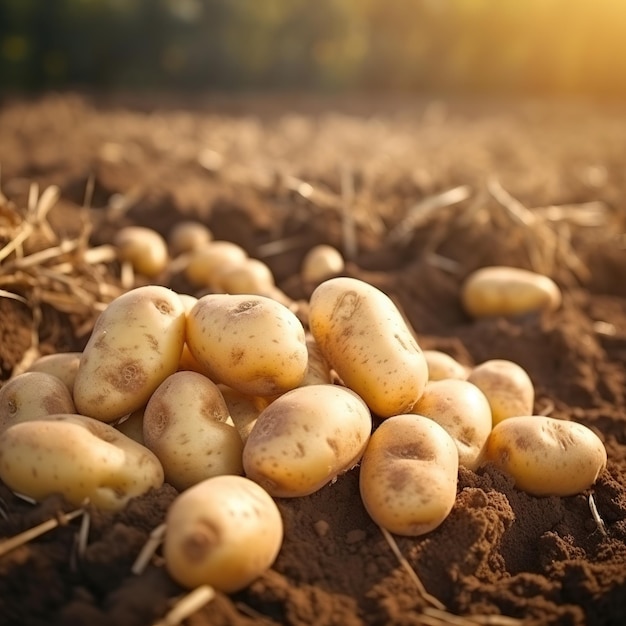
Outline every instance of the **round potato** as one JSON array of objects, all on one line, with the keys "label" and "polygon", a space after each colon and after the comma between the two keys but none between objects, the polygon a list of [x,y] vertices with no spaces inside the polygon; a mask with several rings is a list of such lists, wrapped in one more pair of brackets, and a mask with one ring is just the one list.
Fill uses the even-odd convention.
[{"label": "round potato", "polygon": [[176,257],[182,254],[193,251],[204,246],[212,241],[213,237],[211,230],[201,222],[190,220],[184,220],[177,223],[170,229],[167,240],[169,251],[172,257]]},{"label": "round potato", "polygon": [[343,256],[335,247],[325,244],[319,244],[310,249],[306,254],[302,262],[300,273],[303,282],[311,284],[318,284],[323,281],[341,274],[345,268],[345,262]]},{"label": "round potato", "polygon": [[424,392],[413,408],[412,412],[429,418],[437,422],[451,435],[457,447],[460,465],[473,470],[479,466],[480,457],[492,427],[492,417],[488,400],[480,389],[471,383],[464,380],[452,379],[445,379],[438,381],[429,381],[425,387]]},{"label": "round potato", "polygon": [[71,503],[79,507],[87,497],[90,503],[97,508],[108,510],[122,510],[129,500],[163,484],[163,471],[160,463],[153,453],[107,424],[91,418],[74,414],[63,414],[13,425],[0,434],[0,479],[11,489],[39,500],[56,493],[63,495]]},{"label": "round potato", "polygon": [[180,297],[170,289],[160,286],[150,285],[133,289],[113,300],[100,315],[82,354],[74,385],[74,401],[78,412],[106,422],[113,422],[145,405],[153,392],[165,378],[177,370],[185,339],[185,309]]},{"label": "round potato", "polygon": [[361,461],[359,483],[362,501],[371,518],[380,526],[398,535],[417,536],[430,532],[444,521],[454,506],[457,491],[458,469],[458,455],[455,443],[446,430],[434,421],[422,416],[411,414],[388,417],[372,434]]},{"label": "round potato", "polygon": [[352,389],[363,398],[373,412],[382,418],[410,411],[422,393],[428,378],[427,364],[422,351],[399,310],[388,296],[375,287],[363,281],[347,277],[337,277],[323,282],[315,289],[310,298],[309,319],[310,330],[324,356],[346,386]]},{"label": "round potato", "polygon": [[[30,365],[27,371],[32,372],[44,372],[55,376],[64,382],[72,394],[76,375],[80,361],[81,352],[68,352],[45,355],[40,357]],[[59,412],[67,412],[65,411],[56,411]]]},{"label": "round potato", "polygon": [[312,385],[295,389],[282,395],[261,411],[244,447],[243,460],[245,474],[259,484],[274,497],[293,497],[311,494],[330,482],[338,475],[352,468],[359,460],[367,443],[372,427],[371,415],[367,406],[357,394],[346,388],[334,385]]},{"label": "round potato", "polygon": [[223,474],[242,474],[242,440],[231,419],[224,398],[215,383],[199,373],[182,370],[171,375],[155,390],[147,404],[143,419],[143,442],[159,459],[164,469],[166,481],[181,491],[210,477]]},{"label": "round potato", "polygon": [[427,363],[429,375],[429,380],[457,379],[462,380],[466,379],[468,375],[468,368],[460,363],[447,353],[437,350],[424,350],[423,353]]},{"label": "round potato", "polygon": [[473,317],[517,315],[540,310],[555,310],[560,306],[562,298],[560,287],[549,277],[526,269],[503,266],[490,266],[476,270],[466,278],[461,291],[461,303],[466,312]]},{"label": "round potato", "polygon": [[252,295],[210,294],[201,298],[187,315],[186,340],[191,353],[211,379],[250,395],[270,396],[282,393],[299,385],[303,379],[307,368],[308,356],[303,325],[295,315],[283,305],[268,297]]},{"label": "round potato", "polygon": [[215,281],[215,277],[220,268],[231,263],[237,263],[245,261],[248,257],[246,251],[240,246],[230,241],[214,240],[207,244],[193,250],[190,254],[183,272],[187,280],[193,285],[199,287],[211,287]]},{"label": "round potato", "polygon": [[207,479],[188,489],[174,500],[167,512],[163,551],[166,569],[172,578],[183,587],[192,588],[207,584],[224,593],[231,593],[243,589],[272,566],[281,548],[283,537],[283,524],[279,509],[274,501],[259,485],[244,477],[223,475]]},{"label": "round potato", "polygon": [[535,392],[533,383],[525,369],[513,361],[502,359],[492,359],[484,362],[476,366],[471,370],[467,380],[477,386],[486,396],[491,408],[493,425],[509,417],[516,416],[530,415],[533,413]]},{"label": "round potato", "polygon": [[510,417],[502,421],[494,427],[488,439],[485,451],[485,462],[491,462],[514,479],[516,487],[535,496],[568,496],[581,493],[592,486],[607,464],[607,452],[600,438],[590,429],[579,423],[542,416],[531,415]]},{"label": "round potato", "polygon": [[154,278],[164,270],[169,262],[168,248],[165,239],[156,231],[148,227],[134,226],[127,226],[120,229],[114,237],[113,243],[117,250],[119,260],[130,262],[135,271],[149,278]]},{"label": "round potato", "polygon": [[268,265],[259,259],[248,258],[240,262],[225,266],[216,278],[215,290],[233,294],[249,294],[266,295],[275,288],[275,284],[274,277],[271,270]]}]

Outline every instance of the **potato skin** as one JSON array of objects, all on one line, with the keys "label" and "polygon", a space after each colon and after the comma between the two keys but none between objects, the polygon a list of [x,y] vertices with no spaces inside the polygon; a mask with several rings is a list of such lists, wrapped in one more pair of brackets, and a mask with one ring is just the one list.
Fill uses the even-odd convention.
[{"label": "potato skin", "polygon": [[445,429],[431,419],[414,414],[404,414],[388,418],[373,432],[361,461],[359,483],[362,501],[371,518],[378,524],[389,531],[399,535],[418,536],[432,531],[444,521],[454,506],[457,491],[458,471],[458,455],[455,443]]},{"label": "potato skin", "polygon": [[273,500],[259,485],[244,477],[223,475],[207,479],[188,489],[174,500],[166,514],[166,530],[163,549],[166,569],[172,578],[184,587],[193,588],[206,583],[221,592],[230,593],[243,589],[271,567],[281,548],[283,536],[283,524],[279,509]]},{"label": "potato skin", "polygon": [[466,380],[470,369],[460,363],[447,353],[437,350],[424,350],[423,353],[427,363],[429,375],[429,380],[457,379],[462,380]]},{"label": "potato skin", "polygon": [[581,493],[593,485],[607,464],[607,452],[601,439],[590,429],[579,423],[543,416],[532,415],[511,417],[502,421],[493,428],[486,445],[484,462],[490,462],[514,479],[516,487],[535,496],[568,496]]},{"label": "potato skin", "polygon": [[427,364],[421,349],[399,310],[388,296],[375,287],[361,280],[347,277],[338,277],[324,281],[313,292],[310,299],[309,320],[310,329],[320,349],[345,385],[362,397],[373,412],[382,418],[410,411],[422,393],[428,378]]},{"label": "potato skin", "polygon": [[83,351],[74,386],[74,401],[78,412],[106,422],[112,422],[144,406],[154,391],[163,380],[177,370],[185,339],[185,309],[178,294],[165,287],[150,285],[133,289],[113,300],[101,314]]},{"label": "potato skin", "polygon": [[280,396],[261,411],[244,445],[243,460],[245,474],[259,484],[274,497],[295,497],[311,494],[330,482],[339,474],[351,469],[359,460],[366,446],[372,427],[371,415],[367,406],[357,394],[346,388],[329,384],[299,387]]},{"label": "potato skin", "polygon": [[80,362],[81,352],[66,352],[64,353],[57,353],[45,355],[39,358],[28,368],[27,372],[44,372],[56,376],[64,382],[72,394],[76,374]]},{"label": "potato skin", "polygon": [[147,227],[135,226],[126,226],[118,231],[114,238],[114,245],[117,249],[120,260],[130,262],[136,272],[150,278],[154,278],[165,269],[169,260],[168,248],[165,239],[155,230]]}]

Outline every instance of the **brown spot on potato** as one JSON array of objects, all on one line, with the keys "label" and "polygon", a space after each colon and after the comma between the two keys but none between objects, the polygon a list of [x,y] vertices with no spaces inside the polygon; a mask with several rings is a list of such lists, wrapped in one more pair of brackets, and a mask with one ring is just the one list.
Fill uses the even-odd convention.
[{"label": "brown spot on potato", "polygon": [[390,491],[402,491],[413,479],[413,475],[410,468],[405,465],[400,465],[396,464],[390,466],[387,473],[387,478]]},{"label": "brown spot on potato", "polygon": [[392,445],[387,448],[387,454],[393,458],[398,459],[407,459],[425,461],[432,461],[436,459],[436,456],[430,446],[426,443],[417,440],[416,442],[404,443],[396,445]]},{"label": "brown spot on potato", "polygon": [[173,309],[171,303],[164,299],[160,299],[153,300],[153,303],[158,312],[164,315],[172,315]]},{"label": "brown spot on potato", "polygon": [[232,311],[233,315],[237,315],[249,312],[260,305],[260,302],[257,300],[246,300],[241,302],[234,307]]},{"label": "brown spot on potato", "polygon": [[105,378],[109,384],[119,391],[132,393],[142,390],[147,381],[147,375],[141,363],[137,358],[123,362],[118,369],[109,370]]},{"label": "brown spot on potato", "polygon": [[231,351],[231,361],[233,366],[239,365],[243,359],[245,354],[245,350],[241,348],[233,348]]},{"label": "brown spot on potato", "polygon": [[330,320],[334,320],[337,319],[345,321],[350,320],[355,314],[361,306],[361,299],[355,291],[351,290],[343,294],[338,298],[330,315]]},{"label": "brown spot on potato", "polygon": [[326,441],[326,442],[331,449],[332,449],[333,453],[336,457],[340,457],[340,446],[336,439],[331,438],[327,436]]}]

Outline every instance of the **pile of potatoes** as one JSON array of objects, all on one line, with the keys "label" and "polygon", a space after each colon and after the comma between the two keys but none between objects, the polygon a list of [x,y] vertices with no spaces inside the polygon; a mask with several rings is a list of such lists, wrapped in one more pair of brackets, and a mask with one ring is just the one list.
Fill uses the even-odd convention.
[{"label": "pile of potatoes", "polygon": [[511,361],[493,360],[468,368],[442,352],[422,350],[412,329],[388,295],[366,282],[340,275],[343,268],[336,253],[318,267],[310,257],[303,267],[316,285],[308,302],[307,323],[298,318],[288,298],[274,285],[269,269],[233,244],[212,241],[210,233],[183,223],[172,235],[162,254],[148,257],[137,243],[138,230],[119,234],[120,258],[148,276],[157,276],[174,249],[190,282],[211,291],[197,298],[154,283],[134,288],[116,299],[101,313],[83,352],[43,356],[30,370],[9,380],[0,390],[0,479],[12,490],[40,499],[56,491],[78,506],[86,500],[103,509],[121,510],[130,499],[168,482],[181,491],[168,513],[164,552],[168,571],[181,584],[190,587],[206,583],[228,592],[242,588],[271,565],[279,552],[283,534],[282,521],[274,499],[306,496],[333,482],[337,476],[360,464],[359,485],[363,504],[374,521],[391,532],[414,537],[431,531],[443,522],[455,505],[459,464],[474,470],[490,462],[512,476],[517,487],[536,495],[573,495],[591,487],[607,463],[605,446],[593,431],[577,423],[533,414],[534,386],[526,371]]}]

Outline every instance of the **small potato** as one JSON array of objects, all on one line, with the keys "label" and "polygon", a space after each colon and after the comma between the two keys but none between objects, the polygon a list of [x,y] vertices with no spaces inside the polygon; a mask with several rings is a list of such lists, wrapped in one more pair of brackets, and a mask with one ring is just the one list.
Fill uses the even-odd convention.
[{"label": "small potato", "polygon": [[176,257],[184,253],[191,252],[211,242],[213,238],[211,230],[201,222],[190,220],[186,220],[178,222],[170,229],[167,240],[169,250],[171,257]]},{"label": "small potato", "polygon": [[424,350],[423,353],[427,363],[429,375],[429,380],[434,381],[434,380],[453,379],[465,380],[468,375],[468,368],[460,363],[451,356],[444,352],[436,350]]},{"label": "small potato", "polygon": [[243,460],[245,474],[264,488],[274,497],[295,497],[311,494],[357,464],[367,443],[372,427],[371,415],[367,406],[359,396],[350,390],[336,385],[313,385],[298,388],[288,392],[277,398],[260,413],[244,447]]},{"label": "small potato", "polygon": [[513,478],[517,488],[535,496],[568,496],[581,493],[593,485],[607,464],[607,452],[601,439],[590,429],[579,423],[542,416],[512,416],[495,425],[488,439],[485,452],[485,462],[490,462]]},{"label": "small potato", "polygon": [[106,422],[113,422],[145,405],[153,392],[164,379],[177,370],[185,339],[185,308],[178,294],[166,287],[150,285],[133,289],[113,300],[101,314],[83,351],[74,386],[74,401],[78,412]]},{"label": "small potato", "polygon": [[515,362],[503,359],[492,359],[484,362],[476,366],[471,370],[467,380],[477,386],[486,396],[491,408],[493,426],[505,419],[514,416],[529,415],[533,414],[535,392],[533,383],[525,369]]},{"label": "small potato", "polygon": [[274,277],[269,266],[259,259],[247,258],[243,262],[234,264],[226,267],[223,271],[219,273],[218,282],[215,286],[217,290],[233,294],[250,294],[265,295],[275,287]]},{"label": "small potato", "polygon": [[481,390],[470,382],[456,379],[444,379],[444,380],[428,382],[422,395],[413,408],[412,413],[427,417],[437,422],[451,435],[458,449],[459,464],[471,470],[478,468],[481,454],[492,427],[492,419],[490,407],[487,399]]},{"label": "small potato", "polygon": [[309,321],[311,332],[324,356],[346,386],[352,389],[363,398],[373,412],[382,418],[410,411],[422,393],[428,378],[427,364],[421,349],[399,310],[388,296],[375,287],[363,281],[347,277],[337,277],[323,282],[314,291],[310,298]]},{"label": "small potato", "polygon": [[75,413],[75,408],[72,396],[65,383],[54,375],[44,372],[25,372],[8,380],[0,389],[0,432],[12,425],[21,422],[38,419],[48,415],[59,413]]},{"label": "small potato", "polygon": [[183,271],[185,278],[193,285],[199,287],[210,287],[214,283],[216,274],[221,267],[228,264],[242,262],[249,257],[246,252],[241,246],[229,241],[215,240],[204,246],[197,248],[191,252],[186,265]]},{"label": "small potato", "polygon": [[432,531],[444,521],[454,506],[457,492],[458,468],[458,456],[455,443],[446,430],[434,421],[422,416],[411,414],[404,414],[387,418],[372,434],[361,461],[359,480],[362,501],[371,518],[379,525],[393,533],[406,536],[418,536]]},{"label": "small potato", "polygon": [[0,479],[11,489],[39,500],[55,493],[61,494],[71,503],[79,507],[87,497],[93,506],[107,510],[122,510],[131,499],[163,484],[163,470],[157,458],[147,449],[110,426],[94,419],[74,414],[62,414],[13,425],[0,434]]},{"label": "small potato", "polygon": [[249,395],[273,396],[298,386],[303,379],[307,368],[308,356],[303,325],[293,313],[283,305],[268,297],[253,295],[208,294],[200,299],[187,315],[186,339],[190,352],[213,381],[225,384]]},{"label": "small potato", "polygon": [[476,270],[466,278],[461,291],[461,303],[466,312],[473,317],[518,315],[540,310],[555,310],[560,306],[562,298],[560,287],[549,277],[526,269],[503,266],[490,266]]},{"label": "small potato", "polygon": [[145,445],[157,456],[163,466],[166,481],[180,491],[213,476],[224,474],[243,474],[242,455],[243,443],[230,417],[223,396],[215,383],[199,373],[187,371],[173,373],[155,390],[147,404],[143,420],[143,436]]},{"label": "small potato", "polygon": [[134,226],[128,226],[120,229],[114,237],[113,244],[117,250],[119,260],[131,263],[136,272],[153,279],[165,269],[169,261],[168,249],[165,239],[156,231],[148,227]]},{"label": "small potato", "polygon": [[[27,371],[32,372],[44,372],[55,376],[63,381],[66,385],[71,393],[73,389],[76,374],[80,362],[81,352],[67,352],[45,355],[40,357],[29,367]],[[58,411],[62,413],[67,411]]]},{"label": "small potato", "polygon": [[303,282],[311,284],[318,284],[323,281],[341,274],[345,268],[345,262],[343,256],[335,247],[325,244],[313,246],[306,254],[302,262],[300,273]]},{"label": "small potato", "polygon": [[207,479],[188,489],[177,497],[170,506],[167,513],[163,551],[166,569],[171,577],[179,584],[190,589],[206,584],[224,593],[233,593],[246,587],[271,567],[279,553],[283,538],[283,524],[279,509],[273,499],[257,484],[243,476],[219,476]]}]

